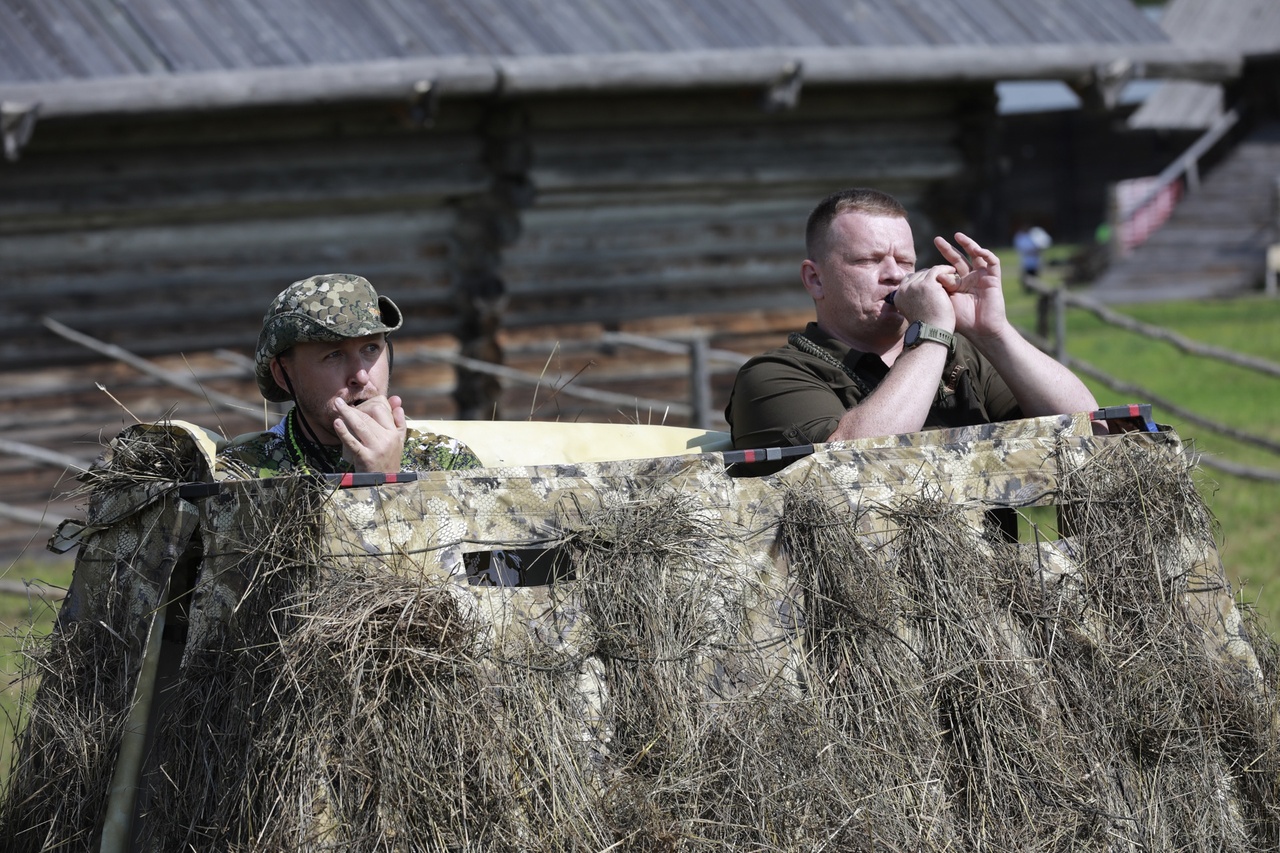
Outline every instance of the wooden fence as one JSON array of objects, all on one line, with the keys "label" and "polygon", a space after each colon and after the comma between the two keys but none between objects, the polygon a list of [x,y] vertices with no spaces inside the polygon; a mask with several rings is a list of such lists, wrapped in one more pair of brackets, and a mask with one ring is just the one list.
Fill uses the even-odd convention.
[{"label": "wooden fence", "polygon": [[[1069,292],[1065,286],[1051,286],[1033,276],[1023,278],[1025,286],[1038,295],[1037,328],[1032,340],[1041,348],[1072,369],[1106,385],[1116,391],[1152,404],[1195,425],[1280,457],[1280,442],[1239,429],[1192,411],[1165,397],[1140,386],[1127,382],[1067,353],[1066,340],[1066,311],[1073,307],[1088,311],[1105,323],[1148,338],[1168,343],[1188,354],[1208,358],[1280,379],[1280,364],[1191,340],[1175,332],[1145,323],[1118,313],[1087,297]],[[1200,462],[1203,466],[1248,479],[1280,483],[1280,471],[1259,470],[1208,457],[1201,457]]]}]

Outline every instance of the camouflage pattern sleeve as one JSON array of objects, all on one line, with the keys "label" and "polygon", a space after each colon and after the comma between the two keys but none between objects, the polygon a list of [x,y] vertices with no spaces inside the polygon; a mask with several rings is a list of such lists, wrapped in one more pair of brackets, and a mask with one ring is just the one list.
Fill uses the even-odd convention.
[{"label": "camouflage pattern sleeve", "polygon": [[[299,473],[298,467],[289,451],[287,440],[277,431],[269,431],[237,437],[231,440],[218,452],[215,478],[219,480],[246,479],[260,479]],[[483,467],[482,463],[466,444],[452,437],[411,429],[407,432],[400,470],[415,471],[458,470]],[[345,473],[351,470],[350,463],[336,458],[332,473]]]},{"label": "camouflage pattern sleeve", "polygon": [[407,434],[402,464],[402,469],[412,471],[459,470],[483,467],[482,463],[466,444],[452,437],[409,429]]},{"label": "camouflage pattern sleeve", "polygon": [[236,437],[218,451],[215,478],[221,480],[244,479],[261,479],[294,473],[294,466],[287,448],[287,443],[280,434],[270,431]]}]

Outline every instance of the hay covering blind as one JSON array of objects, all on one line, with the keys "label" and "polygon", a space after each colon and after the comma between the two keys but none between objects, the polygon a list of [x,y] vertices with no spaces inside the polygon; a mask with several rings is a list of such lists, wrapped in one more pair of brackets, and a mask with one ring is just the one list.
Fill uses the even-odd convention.
[{"label": "hay covering blind", "polygon": [[[136,429],[121,435],[91,484],[90,528],[56,635],[39,659],[43,677],[0,818],[13,850],[98,848],[110,785],[154,614],[166,613],[152,716],[128,847],[145,850],[1240,850],[1273,850],[1277,845],[1275,647],[1234,605],[1192,477],[1195,465],[1172,431],[1093,437],[1084,418],[1061,417],[830,445],[768,477],[728,476],[721,453],[602,463],[444,472],[407,483],[332,491],[301,479],[228,483],[207,499],[180,500],[170,484],[207,478],[206,459],[182,430]],[[562,562],[558,580],[541,586],[485,587],[468,575],[468,555],[549,550]],[[1062,533],[1018,544],[1001,535],[990,513],[1055,504]]]}]

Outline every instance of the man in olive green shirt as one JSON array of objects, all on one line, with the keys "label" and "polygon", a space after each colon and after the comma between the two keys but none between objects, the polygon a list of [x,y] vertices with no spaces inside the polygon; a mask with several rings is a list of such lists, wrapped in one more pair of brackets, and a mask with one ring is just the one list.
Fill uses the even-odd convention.
[{"label": "man in olive green shirt", "polygon": [[839,192],[825,198],[809,216],[801,281],[815,303],[816,320],[783,347],[752,359],[739,370],[726,412],[736,448],[797,445],[912,432],[934,426],[961,426],[1013,418],[1096,410],[1095,399],[1075,375],[1024,339],[1006,319],[999,258],[962,233],[955,234],[958,247],[938,236],[934,242],[947,263],[917,271],[913,237],[905,209],[893,197],[875,190],[858,188]]}]

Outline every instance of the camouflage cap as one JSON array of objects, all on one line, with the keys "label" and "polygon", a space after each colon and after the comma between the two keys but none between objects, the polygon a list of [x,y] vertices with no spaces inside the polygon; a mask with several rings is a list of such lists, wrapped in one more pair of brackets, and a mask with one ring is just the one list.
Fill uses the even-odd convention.
[{"label": "camouflage cap", "polygon": [[344,339],[394,331],[402,325],[402,313],[390,298],[379,296],[366,278],[351,274],[322,274],[293,283],[275,298],[265,314],[255,353],[255,372],[258,385],[264,397],[271,402],[285,402],[291,398],[274,380],[270,366],[273,359],[298,343],[307,341],[336,342]]}]

